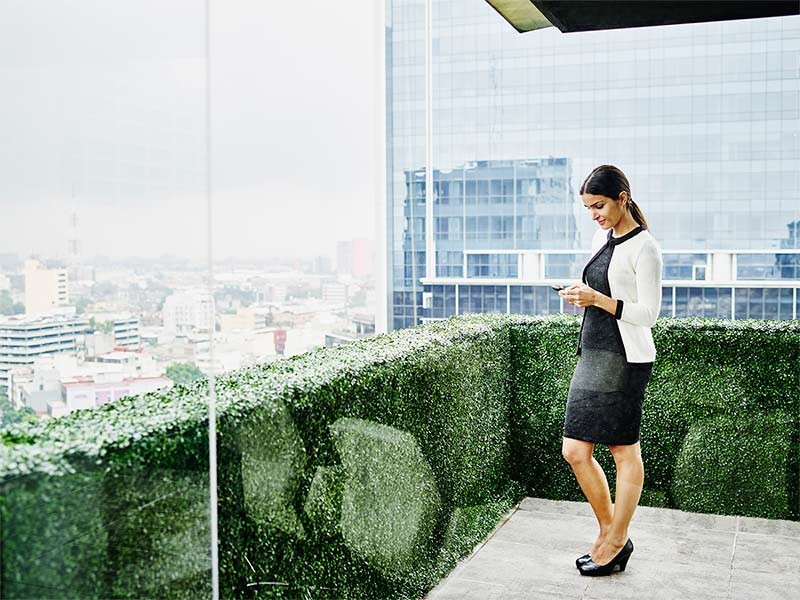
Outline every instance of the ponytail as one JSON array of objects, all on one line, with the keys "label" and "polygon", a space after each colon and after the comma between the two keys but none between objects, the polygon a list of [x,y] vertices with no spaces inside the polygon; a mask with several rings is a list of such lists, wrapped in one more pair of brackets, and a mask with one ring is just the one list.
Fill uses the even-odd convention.
[{"label": "ponytail", "polygon": [[647,223],[639,206],[630,197],[629,202],[629,206],[631,214],[635,221],[641,226],[645,229],[649,229]]}]

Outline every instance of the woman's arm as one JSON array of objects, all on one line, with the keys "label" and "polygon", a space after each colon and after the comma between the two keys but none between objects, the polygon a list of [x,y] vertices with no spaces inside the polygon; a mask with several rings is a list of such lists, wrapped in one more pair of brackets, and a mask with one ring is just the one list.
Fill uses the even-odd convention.
[{"label": "woman's arm", "polygon": [[625,322],[641,326],[652,327],[658,318],[660,311],[662,296],[661,284],[662,260],[661,254],[657,246],[653,243],[646,243],[642,248],[637,259],[635,267],[638,302],[619,302],[617,318]]},{"label": "woman's arm", "polygon": [[637,294],[638,302],[625,302],[621,300],[611,298],[597,291],[582,283],[574,284],[558,293],[569,302],[578,306],[596,306],[615,316],[617,319],[637,325],[651,327],[659,316],[661,301],[661,282],[662,260],[660,252],[655,244],[649,243],[643,246],[640,252],[635,265]]}]

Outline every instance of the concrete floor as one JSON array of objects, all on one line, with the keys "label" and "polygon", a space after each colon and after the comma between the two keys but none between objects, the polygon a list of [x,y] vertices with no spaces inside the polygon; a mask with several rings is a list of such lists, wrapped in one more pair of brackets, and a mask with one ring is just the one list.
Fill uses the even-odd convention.
[{"label": "concrete floor", "polygon": [[611,600],[800,599],[800,522],[689,513],[676,510],[639,507],[631,524],[630,535],[635,548],[625,572],[599,578],[582,577],[574,566],[574,559],[589,550],[596,534],[596,524],[588,503],[564,502],[526,498],[500,522],[492,534],[466,558],[427,596],[427,600],[602,599]]}]

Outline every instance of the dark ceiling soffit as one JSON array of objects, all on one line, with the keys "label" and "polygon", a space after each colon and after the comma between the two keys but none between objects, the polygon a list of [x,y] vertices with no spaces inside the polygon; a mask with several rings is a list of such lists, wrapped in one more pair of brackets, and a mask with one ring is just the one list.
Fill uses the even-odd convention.
[{"label": "dark ceiling soffit", "polygon": [[563,33],[626,28],[772,17],[800,14],[800,0],[721,0],[717,1],[691,0],[530,0],[533,5],[555,26]]}]

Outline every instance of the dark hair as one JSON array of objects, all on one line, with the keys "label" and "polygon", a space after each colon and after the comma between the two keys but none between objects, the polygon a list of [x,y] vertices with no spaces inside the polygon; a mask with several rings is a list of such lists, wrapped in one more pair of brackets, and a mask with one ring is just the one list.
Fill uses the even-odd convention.
[{"label": "dark hair", "polygon": [[589,193],[589,194],[605,196],[617,202],[621,193],[625,192],[628,198],[628,205],[632,216],[637,223],[647,230],[648,226],[639,206],[633,200],[628,180],[620,169],[611,165],[602,165],[595,168],[581,185],[579,194]]}]

